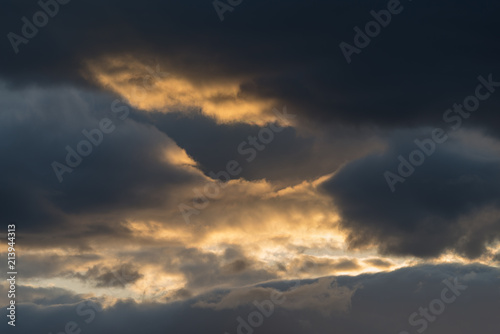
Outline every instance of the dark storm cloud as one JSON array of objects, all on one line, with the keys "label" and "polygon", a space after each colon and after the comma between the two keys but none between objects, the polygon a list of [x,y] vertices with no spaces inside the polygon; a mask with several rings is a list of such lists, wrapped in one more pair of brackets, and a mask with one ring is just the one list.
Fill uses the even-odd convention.
[{"label": "dark storm cloud", "polygon": [[[410,325],[408,320],[411,314],[429,306],[434,300],[441,299],[444,288],[446,297],[454,300],[445,306],[445,311],[428,322],[425,333],[434,334],[471,333],[479,331],[485,334],[497,333],[498,316],[496,310],[500,307],[499,272],[497,268],[473,265],[467,266],[443,265],[406,268],[391,273],[368,274],[352,277],[347,276],[327,279],[301,281],[299,287],[293,289],[288,282],[276,282],[262,286],[248,288],[246,297],[240,303],[228,308],[231,294],[243,291],[219,291],[185,301],[165,305],[144,303],[138,304],[132,301],[123,301],[100,312],[96,307],[92,321],[90,315],[82,316],[75,312],[79,304],[38,307],[28,304],[18,306],[18,312],[31,321],[18,320],[16,328],[23,333],[61,331],[67,322],[74,321],[81,327],[82,332],[107,333],[111,330],[125,334],[143,332],[155,334],[168,332],[191,333],[202,332],[212,334],[237,333],[238,316],[247,321],[250,313],[258,310],[252,301],[262,303],[275,290],[283,291],[284,299],[282,305],[275,305],[272,315],[263,318],[263,324],[252,330],[263,334],[282,332],[300,334],[335,331],[350,334],[381,333],[399,333],[405,330],[412,334],[421,329],[423,316],[417,314],[420,325]],[[330,301],[329,308],[340,307],[344,299],[327,299],[342,291],[354,291],[348,300],[350,304],[345,312],[324,313],[320,307],[322,300]],[[442,280],[455,279],[464,289],[453,292]],[[225,303],[224,308],[215,308],[218,304]],[[90,310],[89,304],[79,310]]]},{"label": "dark storm cloud", "polygon": [[[285,127],[282,131],[274,133],[273,140],[266,144],[258,141],[258,145],[264,149],[258,150],[247,141],[249,136],[257,138],[262,127],[256,125],[242,124],[218,124],[212,119],[198,114],[186,117],[176,113],[163,114],[155,113],[137,117],[155,125],[160,131],[164,132],[198,162],[202,171],[209,176],[211,171],[217,174],[221,171],[226,171],[228,162],[232,160],[238,161],[242,169],[241,173],[232,177],[233,179],[244,178],[249,180],[264,179],[274,180],[279,179],[295,179],[312,175],[319,176],[316,171],[305,168],[299,176],[297,166],[312,159],[315,138],[308,136],[300,136],[293,127]],[[309,175],[303,175],[309,171]]]},{"label": "dark storm cloud", "polygon": [[[133,119],[146,124],[152,124],[171,138],[199,163],[199,168],[209,177],[213,171],[216,175],[222,171],[227,171],[227,163],[232,160],[237,161],[241,167],[241,173],[230,177],[234,179],[243,178],[249,180],[255,180],[264,179],[276,182],[301,182],[305,180],[312,180],[330,173],[335,170],[347,161],[361,156],[381,147],[380,143],[384,133],[374,129],[358,129],[342,126],[331,126],[327,128],[316,128],[312,131],[299,131],[293,127],[285,127],[281,132],[275,132],[270,143],[262,143],[259,138],[259,133],[271,125],[261,126],[241,123],[223,124],[218,124],[211,118],[198,113],[192,113],[187,115],[180,113],[161,113],[151,112],[131,115]],[[257,143],[263,150],[257,149],[249,141],[249,137],[257,138]],[[299,112],[293,107],[287,107],[288,113],[292,115]],[[334,151],[335,154],[324,155],[325,151]],[[254,150],[255,155],[249,151]]]},{"label": "dark storm cloud", "polygon": [[[440,112],[470,93],[477,76],[491,73],[499,80],[497,36],[500,30],[497,15],[500,5],[493,1],[470,2],[449,0],[432,3],[402,1],[404,11],[393,19],[360,55],[353,55],[353,62],[348,65],[339,47],[341,41],[353,44],[355,26],[363,27],[371,19],[370,11],[387,8],[387,1],[340,1],[330,2],[290,1],[283,3],[260,0],[246,1],[227,14],[224,22],[220,22],[211,1],[106,1],[73,1],[60,7],[59,13],[15,55],[7,38],[3,37],[0,73],[12,83],[76,81],[82,82],[82,61],[106,55],[131,54],[145,61],[162,63],[162,68],[171,69],[195,82],[210,82],[241,77],[240,95],[249,97],[270,98],[295,107],[309,119],[398,126],[435,123]],[[23,15],[29,18],[41,8],[33,1],[10,3],[1,15],[0,31],[20,33]],[[498,93],[480,117],[470,122],[497,131],[499,118],[495,110],[500,104]]]},{"label": "dark storm cloud", "polygon": [[349,233],[348,241],[352,247],[359,247],[375,244],[381,252],[387,254],[410,255],[425,257],[437,256],[447,250],[453,250],[472,259],[486,253],[486,246],[500,238],[500,227],[498,217],[500,201],[500,161],[498,153],[492,152],[485,145],[481,150],[473,146],[472,134],[467,134],[462,138],[456,137],[437,147],[435,153],[429,157],[402,183],[397,183],[395,193],[391,191],[383,175],[387,170],[397,173],[400,155],[408,159],[408,155],[417,148],[413,142],[416,138],[423,140],[429,136],[430,131],[407,131],[395,135],[386,152],[367,156],[346,165],[322,186],[332,196],[337,209],[341,216],[341,224]]},{"label": "dark storm cloud", "polygon": [[[107,218],[91,218],[86,227],[80,226],[79,233],[74,234],[74,240],[97,232],[103,235],[110,233],[117,235],[129,233],[118,225],[125,213],[131,210],[144,210],[160,207],[173,197],[168,193],[201,177],[167,161],[164,152],[176,148],[175,143],[162,133],[149,126],[140,124],[128,119],[122,122],[111,110],[112,97],[69,88],[42,89],[37,87],[24,90],[2,90],[2,107],[0,139],[3,144],[0,148],[5,161],[0,167],[0,173],[5,176],[0,181],[0,197],[3,207],[1,217],[3,223],[18,222],[27,233],[28,229],[53,227],[59,224],[80,219],[77,214],[108,214]],[[109,118],[115,127],[114,132],[104,135],[100,146],[93,146],[92,152],[70,173],[63,173],[63,183],[59,182],[52,165],[55,160],[66,165],[67,145],[75,151],[79,142],[86,139],[81,131],[99,128],[99,120]],[[60,231],[71,234],[72,230],[67,228]],[[113,212],[121,212],[113,216]],[[108,222],[103,226],[103,220]]]}]

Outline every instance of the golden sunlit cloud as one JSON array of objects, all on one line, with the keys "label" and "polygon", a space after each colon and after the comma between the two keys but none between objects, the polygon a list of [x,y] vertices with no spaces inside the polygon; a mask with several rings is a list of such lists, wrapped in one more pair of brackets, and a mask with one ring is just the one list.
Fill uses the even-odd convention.
[{"label": "golden sunlit cloud", "polygon": [[[43,257],[53,257],[53,263],[59,263],[49,275],[55,275],[59,286],[80,293],[94,293],[97,297],[109,295],[122,298],[131,298],[139,302],[168,302],[192,297],[217,288],[231,288],[235,286],[249,286],[260,282],[294,278],[303,279],[334,275],[354,275],[395,270],[401,267],[419,265],[426,262],[414,258],[400,257],[380,258],[375,246],[362,249],[353,249],[349,247],[346,233],[339,227],[340,216],[331,208],[331,199],[317,189],[330,175],[326,175],[315,180],[302,182],[294,186],[283,188],[265,180],[249,181],[242,179],[229,181],[219,196],[215,199],[193,219],[205,228],[196,228],[185,223],[178,212],[167,220],[158,214],[158,219],[128,219],[120,224],[128,231],[126,244],[120,239],[94,240],[91,246],[95,256],[72,258],[79,252],[58,247],[44,250]],[[141,265],[134,280],[123,287],[95,287],[97,283],[121,264],[134,263],[140,261]],[[181,149],[174,145],[165,150],[165,158],[169,163],[196,170],[195,162]],[[436,259],[433,263],[471,263],[453,252]],[[50,287],[50,279],[34,280],[27,278],[26,283]],[[38,249],[26,249],[25,258],[36,262]],[[191,187],[180,189],[178,195],[190,197]],[[498,253],[498,247],[491,246],[490,254]],[[200,178],[200,182],[207,182],[209,178]],[[168,212],[173,209],[165,207],[163,211]],[[97,270],[98,275],[89,275]]]},{"label": "golden sunlit cloud", "polygon": [[174,111],[189,112],[199,110],[206,115],[215,118],[219,123],[242,122],[262,125],[277,120],[269,111],[276,105],[270,100],[259,100],[243,95],[240,90],[240,82],[213,82],[209,84],[201,84],[188,79],[177,73],[164,73],[158,64],[155,68],[148,67],[132,57],[122,57],[87,61],[88,75],[100,85],[122,96],[133,107],[147,111],[174,112]]}]

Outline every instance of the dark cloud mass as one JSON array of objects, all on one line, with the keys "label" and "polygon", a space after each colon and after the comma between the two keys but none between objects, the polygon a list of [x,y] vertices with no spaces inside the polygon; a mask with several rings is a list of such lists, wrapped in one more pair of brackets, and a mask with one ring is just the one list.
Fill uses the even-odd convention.
[{"label": "dark cloud mass", "polygon": [[[232,160],[238,161],[241,167],[241,173],[230,177],[234,179],[243,178],[250,180],[256,180],[263,179],[293,183],[298,183],[305,179],[311,180],[332,172],[351,159],[360,156],[381,146],[379,138],[383,136],[383,132],[372,129],[356,129],[351,127],[337,126],[331,126],[327,130],[301,131],[291,126],[286,127],[282,130],[274,133],[272,141],[267,144],[261,143],[263,150],[257,150],[249,142],[249,137],[257,137],[263,128],[270,128],[270,124],[260,126],[241,123],[233,124],[218,124],[211,118],[197,114],[183,115],[179,113],[150,113],[148,114],[135,114],[131,116],[138,121],[153,124],[172,139],[200,164],[201,170],[209,177],[211,172],[216,174],[227,169],[227,163]],[[293,107],[289,107],[288,113],[295,115],[301,111]],[[325,155],[324,151],[332,149],[336,151],[335,155]],[[249,152],[250,147],[254,149],[255,155]],[[186,132],[187,127],[190,131]]]},{"label": "dark cloud mass", "polygon": [[[386,126],[429,124],[439,120],[438,116],[453,103],[460,101],[474,89],[476,76],[492,74],[500,81],[500,70],[497,60],[498,50],[496,38],[500,29],[496,17],[500,5],[493,1],[470,2],[449,0],[431,4],[402,2],[404,11],[394,19],[348,66],[339,47],[341,41],[353,44],[355,26],[362,26],[371,19],[370,10],[381,10],[387,6],[387,1],[359,1],[354,4],[347,1],[324,2],[289,1],[285,4],[260,0],[242,3],[234,12],[226,13],[227,19],[220,22],[210,1],[164,2],[150,0],[141,2],[109,1],[105,3],[72,1],[60,8],[60,13],[15,55],[8,40],[4,38],[0,73],[12,83],[72,81],[83,83],[84,61],[108,55],[132,54],[151,63],[160,62],[164,68],[200,82],[218,81],[241,77],[241,94],[261,98],[271,98],[294,107],[309,119],[339,121],[359,124],[373,123]],[[19,33],[22,25],[20,18],[31,15],[39,9],[35,2],[21,0],[2,13],[1,31]],[[488,101],[488,108],[471,123],[498,132],[498,108],[500,96],[496,95]]]},{"label": "dark cloud mass", "polygon": [[415,131],[397,135],[391,140],[389,148],[383,153],[370,155],[350,163],[345,166],[322,186],[332,196],[335,204],[342,216],[342,225],[349,233],[350,246],[358,247],[376,244],[383,253],[427,257],[437,256],[447,250],[454,250],[471,258],[476,258],[486,252],[486,246],[500,238],[500,227],[498,219],[498,212],[500,201],[500,160],[497,154],[480,152],[469,146],[465,140],[456,139],[437,147],[435,153],[426,159],[421,166],[415,167],[415,171],[402,182],[398,182],[393,193],[383,174],[389,171],[397,175],[401,156],[408,160],[411,152],[418,148],[413,141],[417,139],[423,140],[429,135],[430,131]]},{"label": "dark cloud mass", "polygon": [[[3,107],[0,137],[2,142],[10,144],[1,148],[8,158],[0,167],[1,174],[9,176],[1,180],[0,197],[5,206],[2,212],[2,221],[23,223],[26,228],[45,228],[68,221],[68,214],[95,213],[112,210],[123,211],[130,209],[149,209],[169,199],[168,190],[173,190],[181,184],[199,179],[196,175],[175,166],[162,159],[162,152],[175,145],[168,137],[148,126],[138,124],[129,120],[122,121],[111,111],[112,97],[70,89],[42,89],[32,88],[26,91],[16,91],[2,90],[3,97],[0,103]],[[68,147],[76,151],[78,143],[86,139],[82,131],[91,131],[99,127],[99,122],[104,118],[110,119],[115,130],[109,134],[104,134],[102,141],[98,146],[94,146],[90,155],[82,158],[81,163],[70,172],[64,172],[60,183],[52,165],[54,161],[67,165]]]}]

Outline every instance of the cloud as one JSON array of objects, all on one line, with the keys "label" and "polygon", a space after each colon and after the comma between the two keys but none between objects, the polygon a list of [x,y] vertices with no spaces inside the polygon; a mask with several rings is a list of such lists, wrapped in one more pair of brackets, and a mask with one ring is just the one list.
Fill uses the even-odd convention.
[{"label": "cloud", "polygon": [[[1,220],[6,223],[21,222],[28,229],[47,229],[83,219],[83,215],[102,215],[93,219],[95,225],[104,219],[109,222],[100,230],[104,234],[113,224],[117,227],[109,231],[118,234],[128,232],[118,227],[126,211],[151,209],[172,200],[174,192],[183,185],[203,180],[203,175],[191,167],[186,155],[169,137],[151,127],[137,123],[129,119],[121,120],[111,111],[112,97],[71,88],[31,88],[24,90],[9,90],[4,87],[1,92],[4,97],[1,104],[5,110],[2,114],[1,139],[11,144],[2,146],[0,150],[8,162],[0,167],[1,174],[10,176],[1,180],[0,197],[5,205]],[[52,165],[54,161],[65,165],[68,153],[66,146],[76,150],[78,143],[86,139],[82,131],[90,131],[99,127],[100,119],[109,118],[115,129],[111,134],[104,134],[101,144],[93,147],[92,152],[71,172],[62,174],[63,182],[59,183]],[[87,233],[92,234],[92,224],[80,227]],[[109,215],[112,211],[122,213],[113,217]],[[105,211],[108,218],[102,217]]]},{"label": "cloud", "polygon": [[[372,124],[387,127],[426,125],[437,123],[443,111],[473,92],[477,76],[492,73],[498,78],[495,51],[498,4],[493,2],[481,3],[442,1],[430,7],[412,3],[403,4],[404,12],[392,19],[391,25],[371,41],[370,45],[348,65],[339,47],[341,41],[353,43],[355,26],[361,27],[372,18],[370,11],[386,8],[387,2],[361,1],[355,6],[345,1],[330,3],[307,3],[295,0],[283,4],[258,1],[242,5],[224,21],[220,22],[212,4],[202,1],[190,3],[161,3],[149,1],[139,4],[133,2],[111,1],[97,9],[94,2],[72,3],[61,7],[56,17],[15,54],[11,49],[1,55],[0,75],[14,85],[71,83],[90,86],[93,78],[87,67],[89,63],[97,64],[102,84],[109,84],[108,89],[131,95],[102,77],[109,73],[127,85],[137,79],[135,70],[142,67],[157,68],[174,75],[160,84],[162,93],[144,103],[160,106],[173,99],[167,92],[175,89],[180,103],[201,107],[208,114],[224,118],[244,120],[238,113],[262,122],[267,118],[265,111],[271,101],[276,105],[293,105],[301,114],[302,118],[317,122]],[[36,4],[22,2],[11,6],[1,25],[2,30],[20,33],[23,16],[31,17],[39,8]],[[470,124],[486,128],[497,133],[499,96],[495,95]],[[102,68],[110,58],[114,66]],[[8,38],[4,40],[5,49],[11,48]],[[136,16],[138,10],[145,12],[145,18]],[[299,30],[301,38],[296,37]]]},{"label": "cloud", "polygon": [[[28,251],[23,252],[23,258],[17,265],[19,272],[22,272],[25,279],[30,278],[49,278],[61,275],[64,271],[77,269],[83,266],[97,262],[104,258],[100,255],[91,253],[73,254],[65,254],[63,255],[57,252],[48,251],[42,252],[38,251],[32,253]],[[7,257],[7,253],[1,253],[2,256]]]},{"label": "cloud", "polygon": [[383,174],[389,170],[396,174],[399,162],[398,155],[406,157],[417,148],[413,142],[415,138],[424,139],[428,131],[401,131],[389,142],[390,146],[384,153],[370,155],[347,164],[329,180],[323,184],[323,189],[332,196],[335,206],[341,217],[341,225],[348,233],[348,241],[353,248],[375,245],[383,254],[410,255],[424,257],[435,257],[449,250],[471,258],[477,258],[487,251],[486,247],[500,238],[498,219],[500,179],[499,169],[500,161],[498,154],[485,147],[481,150],[467,140],[468,136],[466,132],[452,138],[447,143],[439,145],[433,155],[429,157],[402,183],[397,183],[395,192],[391,192]]},{"label": "cloud", "polygon": [[173,74],[167,74],[152,72],[137,60],[131,57],[126,58],[108,59],[96,61],[90,61],[88,66],[89,76],[93,78],[97,84],[124,97],[128,103],[137,108],[142,110],[168,112],[190,112],[198,110],[222,123],[236,122],[261,123],[277,119],[266,109],[272,110],[272,100],[247,98],[241,91],[238,82],[214,82],[207,85]]},{"label": "cloud", "polygon": [[296,287],[283,292],[267,287],[260,287],[244,288],[231,291],[216,302],[200,302],[194,305],[194,307],[210,308],[216,310],[232,309],[248,305],[252,305],[254,301],[260,302],[264,300],[271,300],[274,298],[279,301],[279,307],[288,310],[303,310],[307,309],[322,313],[326,315],[345,313],[349,311],[352,296],[356,290],[343,287],[338,287],[335,281],[330,278],[322,278],[312,282],[300,284],[300,282],[296,282]]},{"label": "cloud", "polygon": [[[0,223],[18,226],[19,268],[24,285],[19,285],[18,331],[61,333],[72,320],[85,332],[156,333],[235,333],[240,320],[255,312],[255,302],[281,291],[285,299],[257,330],[263,333],[322,333],[334,330],[348,334],[410,331],[409,315],[442,295],[443,280],[456,276],[469,287],[429,328],[428,333],[497,332],[498,269],[477,265],[447,265],[404,267],[417,263],[468,262],[472,259],[491,264],[498,259],[500,239],[499,214],[500,159],[499,92],[494,92],[454,135],[391,194],[382,173],[397,170],[398,157],[414,150],[413,139],[426,137],[430,126],[439,126],[444,111],[474,93],[479,75],[499,81],[497,46],[499,4],[444,0],[430,4],[403,1],[404,13],[393,17],[390,25],[347,65],[338,44],[354,41],[355,29],[373,18],[369,11],[387,7],[387,1],[286,2],[244,1],[220,21],[211,1],[71,1],[63,6],[54,0],[11,2],[1,12],[0,28],[7,34],[23,34],[23,24],[47,3],[57,6],[57,13],[14,51],[9,38],[4,38],[0,64],[0,175]],[[285,126],[251,162],[237,148],[242,142],[277,124]],[[93,152],[59,178],[53,170],[54,162],[68,164],[65,151],[83,144],[87,139]],[[225,170],[230,160],[238,160],[243,170],[222,186],[211,173]],[[105,117],[113,129],[96,145],[81,131],[100,128]],[[288,123],[278,119],[272,109],[286,107],[296,117]],[[196,201],[207,187],[221,187],[204,205]],[[190,222],[185,220],[178,204],[196,206]],[[0,284],[0,304],[6,304],[6,283]],[[104,305],[103,311],[86,304],[89,300]],[[291,278],[307,279],[293,288]],[[91,307],[84,317],[80,312],[82,307]]]},{"label": "cloud", "polygon": [[304,256],[298,257],[291,262],[289,270],[291,273],[296,271],[306,273],[312,273],[315,275],[323,275],[335,273],[342,272],[356,271],[362,269],[362,268],[358,262],[357,259],[344,257],[338,258],[318,258],[311,256]]},{"label": "cloud", "polygon": [[[16,303],[29,304],[33,304],[41,306],[66,305],[71,305],[82,301],[89,297],[88,295],[75,293],[67,289],[55,287],[35,287],[17,284],[16,289],[17,293],[15,299]],[[2,305],[6,305],[10,301],[5,297],[7,297],[9,289],[3,283],[0,286],[0,290],[2,293],[2,298],[0,301]]]},{"label": "cloud", "polygon": [[[286,185],[299,183],[305,180],[313,180],[332,172],[348,161],[383,148],[384,133],[376,129],[368,128],[359,129],[347,126],[303,127],[298,124],[307,122],[306,118],[297,119],[300,112],[294,105],[276,106],[281,113],[285,108],[289,114],[296,118],[295,126],[288,126],[279,132],[275,132],[270,142],[265,144],[258,139],[259,150],[255,149],[249,142],[249,137],[259,138],[259,133],[273,124],[255,125],[242,123],[220,124],[208,117],[198,114],[172,113],[166,114],[151,112],[147,114],[135,114],[131,117],[141,123],[152,124],[171,138],[195,160],[199,163],[199,167],[208,177],[211,171],[216,174],[227,170],[227,163],[232,160],[237,161],[241,167],[241,173],[230,177],[234,179],[259,180],[264,179]],[[251,148],[255,151],[255,156],[250,152]],[[335,152],[335,154],[325,154],[325,152]]]},{"label": "cloud", "polygon": [[68,274],[85,282],[92,282],[97,287],[120,287],[124,288],[127,284],[132,284],[145,276],[138,271],[135,265],[129,263],[125,263],[111,268],[99,266],[96,265],[88,269],[84,274],[78,273]]},{"label": "cloud", "polygon": [[364,262],[372,266],[379,268],[387,269],[393,266],[395,264],[388,260],[380,258],[372,258],[374,259],[370,259],[364,260]]},{"label": "cloud", "polygon": [[[442,281],[456,278],[459,284],[467,286],[452,304],[447,304],[445,312],[437,316],[435,321],[427,322],[427,332],[447,334],[459,332],[473,332],[475,328],[480,328],[484,334],[496,333],[496,310],[499,306],[500,293],[498,289],[500,273],[497,268],[474,265],[465,266],[453,265],[405,267],[394,272],[353,276],[345,276],[315,280],[301,281],[299,288],[287,281],[270,283],[262,286],[226,291],[217,291],[181,302],[165,304],[151,303],[137,303],[130,300],[122,300],[108,306],[101,312],[95,310],[93,321],[86,323],[88,318],[75,313],[77,305],[37,306],[22,303],[17,310],[31,321],[19,319],[16,325],[20,331],[27,332],[39,331],[44,332],[59,330],[69,321],[75,321],[83,330],[98,334],[105,333],[111,328],[126,334],[141,331],[156,333],[168,331],[222,333],[237,333],[238,316],[246,321],[251,312],[258,311],[253,301],[260,303],[269,298],[272,291],[282,291],[284,299],[283,305],[276,304],[272,314],[264,320],[258,331],[262,333],[275,333],[280,329],[297,334],[326,331],[335,328],[347,334],[360,334],[368,332],[398,333],[405,330],[411,333],[421,327],[409,324],[409,316],[416,311],[418,318],[419,307],[428,307],[433,300],[440,298],[443,290],[448,287]],[[88,305],[82,305],[89,310]]]}]

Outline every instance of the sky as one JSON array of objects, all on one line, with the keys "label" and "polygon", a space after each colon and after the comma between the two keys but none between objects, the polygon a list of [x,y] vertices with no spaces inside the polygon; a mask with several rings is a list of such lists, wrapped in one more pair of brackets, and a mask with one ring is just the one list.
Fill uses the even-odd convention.
[{"label": "sky", "polygon": [[[0,151],[0,207],[2,278],[0,285],[1,333],[88,334],[120,333],[295,334],[415,334],[498,333],[500,302],[500,72],[498,36],[500,4],[494,1],[335,0],[331,1],[197,0],[185,1],[5,0],[0,17]],[[15,283],[7,263],[15,252]]]}]

